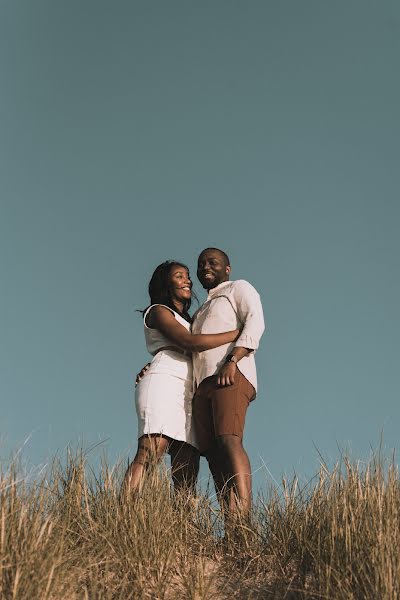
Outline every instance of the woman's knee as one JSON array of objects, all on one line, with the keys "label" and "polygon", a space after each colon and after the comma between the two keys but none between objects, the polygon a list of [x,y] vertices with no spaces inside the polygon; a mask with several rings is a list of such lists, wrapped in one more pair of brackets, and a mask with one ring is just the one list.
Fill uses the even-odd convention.
[{"label": "woman's knee", "polygon": [[137,464],[148,464],[154,461],[160,460],[165,453],[167,449],[168,445],[168,441],[164,437],[158,436],[142,436],[139,440],[138,445],[138,449],[135,457],[133,462]]}]

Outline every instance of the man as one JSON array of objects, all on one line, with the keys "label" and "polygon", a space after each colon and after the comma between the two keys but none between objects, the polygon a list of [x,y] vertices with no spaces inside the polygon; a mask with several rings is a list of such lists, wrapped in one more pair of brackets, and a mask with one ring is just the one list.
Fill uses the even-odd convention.
[{"label": "man", "polygon": [[251,469],[248,456],[242,444],[246,412],[249,404],[255,397],[257,389],[257,381],[254,355],[265,327],[260,297],[254,287],[244,280],[230,281],[231,268],[229,259],[225,252],[216,248],[206,248],[199,256],[197,273],[199,281],[208,292],[207,299],[194,315],[192,330],[194,334],[217,333],[238,328],[242,331],[236,342],[210,350],[193,354],[194,377],[197,390],[193,400],[193,415],[195,431],[200,452],[207,458],[221,504],[232,513],[239,509],[242,514],[248,512],[251,504]]}]

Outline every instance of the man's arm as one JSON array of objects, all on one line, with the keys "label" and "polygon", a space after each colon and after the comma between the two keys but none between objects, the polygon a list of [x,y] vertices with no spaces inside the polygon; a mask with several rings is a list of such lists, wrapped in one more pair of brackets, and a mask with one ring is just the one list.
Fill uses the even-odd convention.
[{"label": "man's arm", "polygon": [[221,386],[228,386],[234,384],[235,375],[237,368],[237,362],[245,356],[246,356],[253,351],[243,347],[236,347],[232,350],[231,354],[236,360],[236,362],[234,361],[227,362],[223,364],[218,373],[217,383]]},{"label": "man's arm", "polygon": [[242,332],[237,340],[231,354],[234,358],[232,362],[225,363],[219,370],[217,381],[218,385],[225,386],[233,385],[237,367],[236,363],[249,354],[258,348],[260,339],[265,329],[264,319],[262,306],[259,294],[252,285],[245,281],[241,280],[236,282],[235,281],[234,298],[238,314],[243,324]]},{"label": "man's arm", "polygon": [[236,282],[234,293],[238,314],[243,324],[243,328],[239,337],[236,341],[235,347],[244,347],[254,351],[258,349],[259,343],[265,327],[263,312],[260,296],[254,287],[246,281],[241,280]]}]

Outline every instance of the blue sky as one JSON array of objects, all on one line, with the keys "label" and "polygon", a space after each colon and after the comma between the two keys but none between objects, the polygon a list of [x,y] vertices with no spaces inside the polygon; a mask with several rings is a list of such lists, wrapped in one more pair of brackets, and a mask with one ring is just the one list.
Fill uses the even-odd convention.
[{"label": "blue sky", "polygon": [[[0,457],[5,458],[31,436],[23,451],[30,464],[41,464],[56,451],[82,438],[87,446],[101,440],[111,459],[134,451],[137,428],[132,395],[134,375],[147,360],[140,316],[135,310],[147,304],[146,286],[155,265],[170,257],[187,262],[194,274],[197,255],[206,245],[220,246],[232,256],[233,278],[249,279],[262,295],[267,327],[257,358],[260,388],[258,398],[249,410],[245,442],[255,470],[264,462],[275,478],[294,469],[302,476],[313,474],[318,464],[317,447],[329,462],[339,458],[339,448],[349,448],[354,458],[365,459],[383,434],[385,453],[397,446],[399,419],[399,325],[400,285],[398,275],[400,208],[399,203],[400,9],[397,2],[360,0],[349,2],[204,2],[2,1],[0,8],[0,68],[2,95],[0,102],[0,246],[1,304]],[[200,300],[205,295],[197,283]]]}]

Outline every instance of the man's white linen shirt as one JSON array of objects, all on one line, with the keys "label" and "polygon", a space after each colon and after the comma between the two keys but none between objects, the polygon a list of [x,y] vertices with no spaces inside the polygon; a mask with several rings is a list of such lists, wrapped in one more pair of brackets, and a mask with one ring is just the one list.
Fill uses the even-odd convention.
[{"label": "man's white linen shirt", "polygon": [[207,299],[194,315],[192,326],[192,334],[212,334],[224,332],[236,329],[242,329],[240,336],[235,342],[223,345],[207,351],[193,353],[193,373],[195,386],[199,386],[204,379],[217,373],[219,369],[225,361],[226,356],[231,353],[234,347],[244,347],[252,351],[237,363],[237,366],[257,392],[257,375],[254,355],[265,328],[262,306],[259,294],[251,284],[244,280],[225,281],[209,291]]}]

